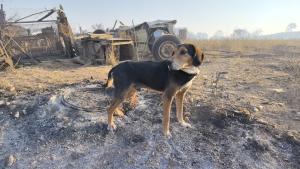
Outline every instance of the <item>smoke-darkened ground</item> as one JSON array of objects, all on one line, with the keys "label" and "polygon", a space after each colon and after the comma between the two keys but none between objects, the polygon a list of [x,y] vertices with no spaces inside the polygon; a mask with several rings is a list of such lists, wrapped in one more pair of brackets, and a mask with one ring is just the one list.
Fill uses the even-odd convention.
[{"label": "smoke-darkened ground", "polygon": [[[246,53],[232,54],[216,52],[206,56],[206,62],[203,66],[201,74],[196,80],[185,101],[185,112],[187,120],[193,125],[192,129],[181,127],[176,120],[174,107],[172,112],[171,123],[172,138],[166,139],[162,134],[162,112],[160,94],[145,90],[139,91],[139,103],[135,110],[124,106],[127,115],[123,118],[116,118],[117,131],[113,132],[107,131],[107,116],[104,110],[109,101],[109,96],[100,88],[108,68],[95,67],[79,68],[69,65],[67,70],[43,68],[49,78],[45,80],[42,76],[36,75],[32,78],[27,77],[32,86],[13,79],[14,74],[26,81],[26,77],[21,76],[22,72],[36,71],[42,68],[33,67],[19,68],[16,73],[8,72],[1,73],[2,81],[11,83],[1,88],[0,125],[0,167],[10,166],[12,168],[206,168],[279,168],[298,168],[300,164],[300,146],[299,137],[300,103],[299,68],[300,59],[298,52],[283,48],[283,52],[273,51],[260,52]],[[66,101],[80,107],[91,108],[100,107],[99,110],[88,112],[77,110],[65,105]],[[52,74],[62,79],[66,76],[66,82],[57,79]],[[79,70],[86,70],[84,75],[80,76]],[[100,90],[82,90],[95,88]],[[72,73],[76,74],[72,80]],[[38,86],[39,82],[45,86]]]}]

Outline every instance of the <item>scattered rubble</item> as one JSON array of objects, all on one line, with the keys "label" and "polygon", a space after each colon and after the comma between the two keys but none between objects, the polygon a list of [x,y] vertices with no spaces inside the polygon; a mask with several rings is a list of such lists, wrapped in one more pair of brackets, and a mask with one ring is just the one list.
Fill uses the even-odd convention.
[{"label": "scattered rubble", "polygon": [[283,89],[279,88],[274,88],[276,89],[271,89],[274,91],[278,93],[283,93],[285,91]]},{"label": "scattered rubble", "polygon": [[0,107],[5,106],[6,106],[6,101],[2,100],[0,100]]},{"label": "scattered rubble", "polygon": [[14,113],[14,117],[17,118],[21,117],[20,116],[20,115],[19,111],[18,111]]},{"label": "scattered rubble", "polygon": [[6,167],[10,167],[14,165],[16,161],[16,157],[14,155],[10,155],[6,158],[5,165]]}]

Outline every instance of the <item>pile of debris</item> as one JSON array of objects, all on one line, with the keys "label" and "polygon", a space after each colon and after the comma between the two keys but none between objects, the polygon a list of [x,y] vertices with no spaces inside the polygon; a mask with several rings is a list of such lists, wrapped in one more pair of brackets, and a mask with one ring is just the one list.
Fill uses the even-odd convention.
[{"label": "pile of debris", "polygon": [[[0,17],[0,28],[1,26],[0,35],[0,69],[3,69],[8,66],[13,69],[19,64],[22,59],[28,58],[34,63],[38,63],[41,61],[36,57],[46,57],[52,55],[62,55],[66,56],[70,58],[75,56],[73,34],[62,6],[58,9],[53,8],[53,9],[41,11],[21,18],[14,21],[6,21],[5,16],[5,12],[3,11],[3,7],[1,4]],[[43,15],[43,16],[36,20],[29,20],[34,16]],[[46,19],[55,14],[58,18],[54,20]]]},{"label": "pile of debris", "polygon": [[[151,22],[146,22],[136,25],[132,22],[132,26],[127,26],[120,21],[116,20],[112,29],[103,30],[99,29],[90,34],[78,34],[74,35],[62,6],[48,10],[37,12],[13,21],[6,21],[5,14],[1,5],[0,16],[0,24],[1,28],[0,35],[0,70],[8,66],[15,68],[25,58],[29,58],[32,63],[37,63],[41,60],[55,56],[61,58],[72,58],[76,63],[85,64],[110,64],[114,65],[120,61],[127,60],[159,60],[170,59],[173,51],[181,41],[175,35],[173,30],[176,20],[159,20]],[[32,16],[40,16],[39,19],[32,20]],[[56,19],[48,19],[55,14]],[[120,23],[120,27],[116,28],[117,23]]]}]

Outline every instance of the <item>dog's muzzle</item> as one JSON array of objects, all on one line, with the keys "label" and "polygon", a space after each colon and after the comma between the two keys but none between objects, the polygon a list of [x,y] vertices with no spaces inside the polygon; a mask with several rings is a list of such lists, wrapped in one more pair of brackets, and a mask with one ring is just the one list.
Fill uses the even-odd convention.
[{"label": "dog's muzzle", "polygon": [[193,66],[196,66],[197,67],[201,65],[201,61],[197,58],[193,58]]},{"label": "dog's muzzle", "polygon": [[187,67],[182,66],[182,64],[176,62],[172,62],[172,64],[171,69],[174,70],[181,70],[189,74],[199,74],[200,71],[198,66],[193,66],[195,65]]},{"label": "dog's muzzle", "polygon": [[200,73],[199,67],[194,66],[190,67],[181,69],[183,71],[189,74],[196,74],[196,75]]},{"label": "dog's muzzle", "polygon": [[178,70],[182,69],[183,65],[182,67],[182,64],[175,61],[173,61],[171,67],[172,70]]}]

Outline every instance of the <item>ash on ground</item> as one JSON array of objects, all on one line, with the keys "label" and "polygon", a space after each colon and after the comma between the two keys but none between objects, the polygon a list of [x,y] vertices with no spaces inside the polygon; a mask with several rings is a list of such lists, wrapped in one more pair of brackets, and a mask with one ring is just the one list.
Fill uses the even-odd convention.
[{"label": "ash on ground", "polygon": [[[300,167],[300,144],[298,140],[288,133],[283,132],[263,122],[241,113],[224,109],[216,109],[211,105],[205,104],[197,99],[185,104],[186,117],[194,128],[185,128],[179,125],[175,117],[175,107],[173,106],[171,118],[171,130],[172,136],[169,140],[162,135],[162,113],[161,98],[159,94],[143,90],[139,92],[139,103],[136,108],[127,110],[124,118],[115,117],[117,130],[113,132],[107,130],[107,113],[105,109],[107,105],[107,98],[100,92],[85,92],[77,90],[83,87],[91,87],[86,84],[78,84],[55,91],[50,91],[42,93],[34,93],[30,96],[26,95],[16,96],[13,100],[0,108],[0,166],[15,168],[149,168],[193,168],[197,169],[242,168],[262,168],[267,169],[296,168]],[[78,110],[64,106],[61,102],[62,96],[67,91],[74,92],[66,97],[68,101],[80,107],[103,107],[103,110],[89,112]]]}]

